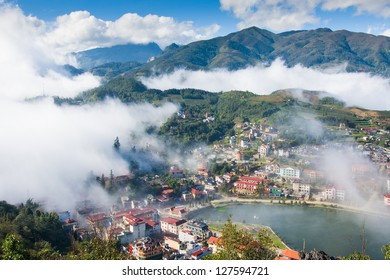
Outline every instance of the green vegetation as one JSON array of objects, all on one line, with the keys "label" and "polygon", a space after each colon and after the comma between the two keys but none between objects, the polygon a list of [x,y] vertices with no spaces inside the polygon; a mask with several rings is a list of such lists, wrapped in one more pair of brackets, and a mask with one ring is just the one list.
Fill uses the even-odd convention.
[{"label": "green vegetation", "polygon": [[28,200],[27,202],[16,207],[4,201],[0,201],[0,244],[2,244],[2,252],[3,258],[10,259],[36,259],[57,258],[68,250],[70,246],[70,239],[63,230],[62,225],[57,214],[43,211],[38,203]]},{"label": "green vegetation", "polygon": [[114,239],[103,240],[97,237],[87,240],[81,243],[76,243],[72,251],[69,255],[69,259],[74,260],[123,260],[128,259],[128,256],[121,250],[119,241]]},{"label": "green vegetation", "polygon": [[68,235],[64,230],[57,214],[52,212],[45,212],[39,204],[30,199],[23,204],[16,206],[9,204],[4,201],[0,201],[0,259],[9,260],[47,260],[70,259],[95,260],[119,260],[129,258],[120,249],[119,241],[114,239],[102,240],[98,238],[94,238],[81,242]]},{"label": "green vegetation", "polygon": [[[290,91],[278,91],[268,95],[257,95],[249,92],[235,91],[217,93],[193,89],[172,89],[164,91],[146,88],[141,82],[129,77],[120,77],[111,80],[103,86],[86,92],[74,99],[64,99],[56,97],[55,102],[60,105],[66,103],[73,105],[84,103],[98,102],[108,98],[114,98],[126,103],[140,103],[147,102],[158,106],[166,102],[172,102],[178,105],[180,111],[168,120],[160,129],[159,135],[170,138],[185,144],[189,144],[195,141],[202,142],[209,144],[220,141],[237,133],[234,127],[235,123],[250,122],[265,123],[277,128],[285,140],[283,146],[295,146],[303,144],[319,144],[333,139],[342,140],[349,136],[330,129],[324,128],[322,124],[332,127],[338,127],[341,123],[350,128],[362,126],[361,110],[354,108],[346,108],[343,103],[332,97],[326,97],[320,98],[319,92],[303,91],[304,100],[298,99]],[[390,123],[387,112],[369,111],[363,113],[376,115],[376,121],[385,124]]]},{"label": "green vegetation", "polygon": [[383,245],[382,250],[383,254],[384,252],[384,257],[386,260],[390,260],[390,243],[386,245]]},{"label": "green vegetation", "polygon": [[173,71],[178,68],[197,70],[201,69],[206,70],[218,68],[226,68],[230,70],[235,70],[262,63],[269,63],[281,57],[289,68],[298,64],[308,67],[328,65],[332,66],[348,62],[346,68],[347,72],[371,72],[385,76],[389,76],[390,62],[388,51],[390,47],[390,39],[384,36],[371,36],[367,34],[350,32],[345,30],[335,31],[324,28],[313,30],[288,32],[277,34],[255,27],[251,27],[229,35],[208,40],[194,42],[180,47],[176,46],[164,52],[154,60],[144,65],[137,70],[137,74],[144,75],[159,74]]},{"label": "green vegetation", "polygon": [[230,216],[229,218],[221,230],[222,235],[221,242],[218,246],[218,251],[214,254],[208,256],[204,259],[213,260],[267,260],[274,259],[276,255],[270,235],[266,230],[260,230],[255,236],[243,229],[239,229],[237,225],[232,223]]}]

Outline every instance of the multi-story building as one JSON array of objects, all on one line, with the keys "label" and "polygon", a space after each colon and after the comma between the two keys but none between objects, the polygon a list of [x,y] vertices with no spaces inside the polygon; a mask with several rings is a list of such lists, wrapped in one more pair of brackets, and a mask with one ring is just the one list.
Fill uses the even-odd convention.
[{"label": "multi-story building", "polygon": [[307,182],[310,183],[316,183],[322,181],[325,177],[325,175],[323,171],[317,170],[311,170],[305,169],[307,170],[303,170],[302,175],[303,179]]},{"label": "multi-story building", "polygon": [[258,149],[258,153],[259,153],[261,157],[265,157],[269,155],[270,149],[269,145],[265,144],[263,144],[259,146]]},{"label": "multi-story building", "polygon": [[241,181],[238,181],[234,183],[234,188],[236,193],[239,194],[249,194],[251,195],[256,194],[257,190],[258,190],[259,184],[257,183],[253,183]]},{"label": "multi-story building", "polygon": [[158,260],[162,259],[163,251],[163,250],[160,243],[155,240],[151,238],[147,237],[139,240],[135,243],[133,245],[129,246],[130,251],[133,256],[139,260]]},{"label": "multi-story building", "polygon": [[178,235],[180,230],[183,229],[187,221],[183,219],[177,219],[168,217],[168,218],[161,219],[160,223],[162,232],[170,233],[175,235],[177,236]]},{"label": "multi-story building", "polygon": [[301,195],[310,196],[311,186],[310,184],[294,183],[293,184],[293,192],[299,195]]},{"label": "multi-story building", "polygon": [[280,167],[279,171],[279,175],[282,177],[293,178],[299,179],[300,177],[300,169],[291,167],[290,166],[286,166],[284,167]]},{"label": "multi-story building", "polygon": [[323,193],[322,194],[324,199],[329,200],[335,200],[344,201],[346,196],[346,193],[344,189],[333,187],[327,187]]},{"label": "multi-story building", "polygon": [[199,237],[199,239],[203,240],[210,237],[211,233],[209,229],[207,224],[201,221],[197,220],[191,220],[186,223],[185,228],[186,229],[192,232],[193,235]]}]

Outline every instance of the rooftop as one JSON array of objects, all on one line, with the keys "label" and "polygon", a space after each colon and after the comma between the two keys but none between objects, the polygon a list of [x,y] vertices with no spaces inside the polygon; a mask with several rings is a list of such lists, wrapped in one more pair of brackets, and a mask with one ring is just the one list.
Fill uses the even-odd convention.
[{"label": "rooftop", "polygon": [[178,226],[187,222],[186,220],[182,219],[181,220],[173,218],[168,217],[168,218],[161,219],[161,222],[163,222],[176,226]]}]

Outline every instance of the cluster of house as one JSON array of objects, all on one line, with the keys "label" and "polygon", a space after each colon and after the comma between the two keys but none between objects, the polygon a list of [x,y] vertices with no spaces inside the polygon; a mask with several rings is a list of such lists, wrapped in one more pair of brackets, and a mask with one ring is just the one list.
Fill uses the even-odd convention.
[{"label": "cluster of house", "polygon": [[[346,200],[347,193],[346,189],[331,184],[327,184],[324,172],[320,170],[311,170],[307,169],[303,170],[290,166],[280,166],[276,164],[267,164],[263,170],[258,170],[251,176],[240,176],[236,177],[231,172],[222,176],[216,176],[215,179],[217,186],[224,184],[232,184],[234,192],[238,195],[255,196],[259,195],[271,198],[280,197],[289,197],[303,199],[307,199],[311,196],[314,183],[318,186],[322,185],[320,194],[318,198],[324,200],[335,200],[342,201]],[[289,184],[280,187],[282,181],[289,182]],[[233,183],[232,178],[237,178]]]},{"label": "cluster of house", "polygon": [[123,249],[136,259],[161,259],[165,258],[188,259],[200,259],[207,255],[212,253],[212,250],[204,246],[207,241],[212,235],[207,224],[199,220],[189,220],[185,219],[187,212],[185,208],[181,207],[171,207],[160,211],[151,207],[130,208],[117,211],[112,209],[108,212],[104,212],[102,208],[91,207],[87,209],[81,207],[76,212],[77,219],[71,219],[69,211],[59,213],[60,219],[67,230],[71,231],[82,240],[94,237],[105,239],[118,239]]}]

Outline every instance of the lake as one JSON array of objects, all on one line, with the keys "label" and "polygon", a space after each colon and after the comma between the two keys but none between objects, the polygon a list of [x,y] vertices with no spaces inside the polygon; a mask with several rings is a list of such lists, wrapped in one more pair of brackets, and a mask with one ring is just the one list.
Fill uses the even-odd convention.
[{"label": "lake", "polygon": [[223,222],[231,215],[234,222],[264,225],[271,227],[282,239],[290,248],[301,251],[305,242],[305,251],[309,251],[313,249],[324,250],[328,255],[337,256],[346,256],[355,251],[362,252],[362,243],[363,235],[366,240],[366,253],[373,259],[385,259],[381,251],[381,246],[390,243],[390,218],[358,213],[326,208],[320,208],[292,205],[243,204],[239,204],[216,208],[209,208],[203,209],[196,213],[196,218],[201,218],[206,221]]}]

